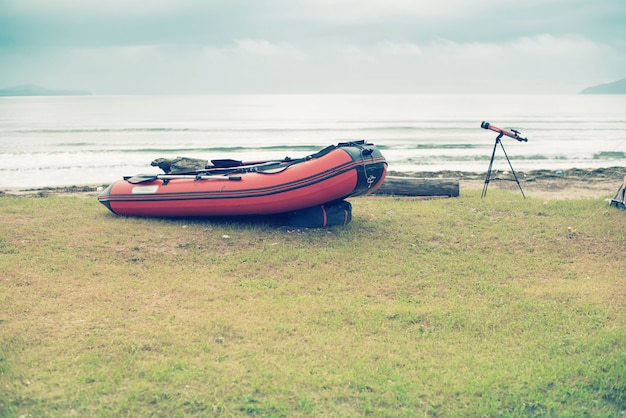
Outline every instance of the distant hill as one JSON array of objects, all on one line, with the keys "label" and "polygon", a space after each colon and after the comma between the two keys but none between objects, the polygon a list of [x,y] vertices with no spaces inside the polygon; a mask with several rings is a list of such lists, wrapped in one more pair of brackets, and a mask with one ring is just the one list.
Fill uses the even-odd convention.
[{"label": "distant hill", "polygon": [[0,96],[62,96],[85,95],[91,95],[90,92],[78,90],[71,90],[49,89],[34,85],[20,85],[3,89],[0,89]]},{"label": "distant hill", "polygon": [[586,88],[579,93],[582,94],[626,94],[626,79],[622,79],[617,81],[609,83],[603,84],[598,85]]}]

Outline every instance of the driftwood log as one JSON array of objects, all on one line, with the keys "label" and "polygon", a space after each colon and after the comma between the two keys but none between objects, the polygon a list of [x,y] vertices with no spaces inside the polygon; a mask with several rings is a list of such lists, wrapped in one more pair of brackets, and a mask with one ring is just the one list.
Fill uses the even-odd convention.
[{"label": "driftwood log", "polygon": [[380,188],[373,194],[380,195],[411,196],[436,196],[459,197],[459,183],[458,179],[446,178],[423,178],[401,177],[387,176]]}]

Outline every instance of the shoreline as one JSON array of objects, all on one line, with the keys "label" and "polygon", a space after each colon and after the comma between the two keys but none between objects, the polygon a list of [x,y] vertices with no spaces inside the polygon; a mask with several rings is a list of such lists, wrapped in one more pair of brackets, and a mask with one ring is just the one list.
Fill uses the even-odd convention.
[{"label": "shoreline", "polygon": [[[608,168],[586,169],[547,170],[515,171],[526,196],[556,199],[597,198],[612,198],[626,179],[626,167],[606,167]],[[51,196],[71,196],[94,197],[107,187],[107,183],[100,184],[84,184],[68,186],[16,187],[0,188],[0,196],[46,197]],[[475,172],[450,170],[440,171],[416,171],[398,172],[392,170],[387,174],[402,177],[458,179],[461,191],[465,189],[483,189],[486,172]],[[489,186],[490,190],[496,188],[519,192],[519,188],[515,182],[512,173],[501,170],[493,170]],[[495,181],[499,179],[512,181]]]},{"label": "shoreline", "polygon": [[[613,198],[622,184],[626,181],[626,167],[605,167],[607,168],[550,170],[545,169],[525,171],[516,171],[518,179],[526,197],[534,197],[548,199],[560,199]],[[393,175],[430,178],[449,178],[458,179],[461,193],[468,189],[483,189],[487,172],[442,171],[438,172],[425,172],[415,171],[408,173],[401,173],[393,172]],[[519,188],[515,181],[512,173],[504,170],[493,170],[488,190],[503,189],[516,193],[520,193]],[[513,181],[493,181],[498,179],[511,180]]]}]

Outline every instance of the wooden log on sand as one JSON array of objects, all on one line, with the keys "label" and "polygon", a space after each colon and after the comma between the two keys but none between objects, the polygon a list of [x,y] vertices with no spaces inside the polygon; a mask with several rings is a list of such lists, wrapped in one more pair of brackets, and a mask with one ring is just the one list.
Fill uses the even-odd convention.
[{"label": "wooden log on sand", "polygon": [[459,197],[459,183],[458,179],[446,178],[424,178],[402,177],[387,176],[385,180],[378,190],[373,194],[378,195],[410,196],[419,197],[417,196]]}]

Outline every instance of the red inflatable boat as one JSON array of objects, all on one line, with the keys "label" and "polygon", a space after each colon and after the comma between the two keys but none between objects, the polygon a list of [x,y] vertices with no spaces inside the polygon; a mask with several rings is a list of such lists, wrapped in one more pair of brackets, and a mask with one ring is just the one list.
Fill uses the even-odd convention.
[{"label": "red inflatable boat", "polygon": [[289,159],[256,163],[243,163],[231,160],[217,160],[203,170],[180,174],[140,175],[125,178],[112,184],[98,196],[98,200],[114,213],[119,215],[153,217],[223,216],[276,214],[302,209],[353,196],[365,195],[374,192],[382,183],[386,175],[387,161],[373,144],[357,141],[330,146],[314,154],[298,159]]}]

